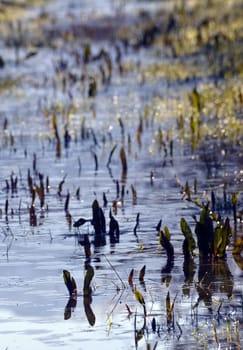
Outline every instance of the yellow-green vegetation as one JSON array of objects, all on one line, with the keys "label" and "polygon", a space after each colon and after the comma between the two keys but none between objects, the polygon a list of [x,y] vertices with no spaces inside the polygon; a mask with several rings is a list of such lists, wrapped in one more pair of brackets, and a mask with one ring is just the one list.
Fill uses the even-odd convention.
[{"label": "yellow-green vegetation", "polygon": [[[200,85],[200,90],[194,90],[188,94],[188,99],[190,106],[184,111],[184,115],[180,114],[178,118],[178,125],[184,133],[186,138],[196,141],[197,145],[203,145],[207,139],[208,140],[215,139],[219,146],[223,141],[226,148],[227,147],[237,145],[242,145],[243,124],[241,123],[240,112],[243,106],[242,92],[239,79],[235,79],[220,84],[220,88],[215,83],[209,83]],[[223,153],[227,151],[227,149],[222,149]],[[185,134],[185,125],[188,131]]]},{"label": "yellow-green vegetation", "polygon": [[[162,29],[152,42],[151,46],[154,51],[154,60],[147,62],[143,65],[136,66],[135,62],[125,61],[124,66],[124,72],[137,72],[142,82],[156,83],[162,83],[162,97],[155,97],[149,102],[154,118],[158,123],[164,120],[173,119],[176,115],[179,134],[177,134],[182,141],[191,143],[192,150],[207,146],[211,143],[216,144],[222,156],[232,152],[232,147],[242,147],[243,126],[241,120],[243,101],[242,79],[243,71],[243,48],[242,44],[243,36],[243,24],[242,20],[243,8],[241,2],[237,0],[224,2],[215,0],[203,1],[177,1],[171,15],[173,19],[173,28],[169,31]],[[158,12],[158,16],[150,26],[157,25],[163,29],[162,19],[169,21]],[[159,127],[155,137],[161,145],[164,136]],[[142,30],[146,33],[147,23]],[[123,35],[130,35],[124,30]],[[172,131],[167,129],[167,133]]]},{"label": "yellow-green vegetation", "polygon": [[202,105],[199,117],[200,138],[204,139],[208,136],[217,138],[220,141],[229,142],[233,145],[242,143],[243,126],[240,117],[238,115],[243,106],[243,98],[240,81],[234,80],[225,83],[219,88],[213,84],[205,84],[199,94]]},{"label": "yellow-green vegetation", "polygon": [[29,9],[34,6],[41,5],[43,5],[48,1],[44,0],[9,0],[11,1],[2,2],[0,5],[0,22],[18,20],[26,16]]},{"label": "yellow-green vegetation", "polygon": [[157,62],[149,66],[145,67],[144,71],[144,75],[145,79],[160,79],[162,78],[174,82],[179,81],[183,81],[187,79],[194,78],[192,79],[198,78],[202,78],[205,74],[205,70],[203,66],[198,67],[198,66],[188,62],[183,63],[178,61],[171,64],[171,62]]},{"label": "yellow-green vegetation", "polygon": [[[16,238],[7,245],[6,254],[7,258],[13,241],[17,246],[20,241],[18,234],[20,219],[33,230],[31,240],[43,238],[35,233],[50,227],[52,250],[59,249],[61,265],[69,251],[62,253],[61,244],[69,244],[67,238],[75,238],[80,246],[84,246],[84,256],[70,244],[72,256],[86,260],[82,294],[84,311],[90,325],[94,327],[96,319],[91,307],[92,299],[101,304],[108,296],[110,309],[113,299],[109,293],[117,293],[118,298],[107,317],[108,331],[125,320],[124,314],[113,323],[111,317],[125,300],[129,318],[133,317],[135,344],[153,334],[159,343],[182,337],[205,348],[215,342],[218,349],[223,338],[223,345],[239,345],[241,319],[236,305],[239,282],[228,267],[227,260],[233,257],[238,267],[243,269],[241,229],[242,219],[241,177],[243,88],[242,7],[240,0],[178,0],[170,1],[170,10],[151,12],[145,10],[128,20],[130,27],[114,14],[113,19],[91,17],[84,20],[74,16],[56,16],[46,7],[40,15],[25,17],[30,7],[40,3],[46,4],[48,0],[10,1],[0,5],[0,35],[5,47],[2,67],[3,78],[0,82],[0,94],[3,98],[2,156],[5,161],[1,183],[2,197],[0,215],[4,242],[12,226],[16,231]],[[80,297],[74,277],[65,269],[62,277],[69,293],[69,299],[64,312],[64,319],[69,320]],[[128,287],[115,269],[120,269],[124,275],[131,264],[133,268],[128,277]],[[108,237],[111,245],[106,251],[115,262],[114,266],[102,252]],[[77,267],[77,277],[81,267],[71,257],[67,267]],[[97,293],[92,284],[94,276],[101,281]],[[107,40],[113,26],[117,26],[113,41]],[[121,283],[121,288],[114,283],[110,272],[114,273]],[[91,219],[86,205],[93,196]],[[133,273],[141,262],[143,266],[135,280]],[[18,104],[12,103],[18,92],[22,94]],[[150,279],[146,280],[145,271],[147,260]],[[132,219],[137,212],[132,236]],[[109,212],[109,233],[105,222]],[[166,217],[169,226],[161,225]],[[103,206],[99,199],[103,191]],[[104,258],[110,269],[104,268]],[[176,192],[177,183],[181,192]],[[87,36],[80,35],[87,30]],[[161,215],[161,220],[154,226]]]},{"label": "yellow-green vegetation", "polygon": [[[175,34],[173,33],[170,37],[177,55],[182,55],[194,53],[208,45],[214,46],[219,52],[225,52],[231,49],[236,49],[238,45],[235,45],[237,41],[242,39],[242,2],[238,0],[224,2],[222,1],[213,0],[203,2],[199,1],[181,2],[181,6],[177,6],[174,12],[175,15],[179,24],[179,27]],[[238,49],[243,50],[239,46]]]},{"label": "yellow-green vegetation", "polygon": [[9,77],[7,77],[0,80],[0,94],[1,94],[7,91],[15,89],[19,84],[21,80],[20,78],[16,78],[16,79]]}]

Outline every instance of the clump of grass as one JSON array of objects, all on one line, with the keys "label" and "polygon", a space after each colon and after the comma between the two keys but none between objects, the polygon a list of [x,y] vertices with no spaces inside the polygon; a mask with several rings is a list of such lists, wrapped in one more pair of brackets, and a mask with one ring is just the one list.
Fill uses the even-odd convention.
[{"label": "clump of grass", "polygon": [[[210,213],[209,205],[204,205],[201,210],[199,221],[195,218],[196,222],[195,231],[199,253],[201,257],[210,257],[216,259],[222,259],[226,258],[226,249],[230,242],[230,238],[232,235],[229,218],[223,219],[219,219],[214,227],[214,221],[215,217],[212,218],[211,211]],[[189,226],[186,222],[185,219],[181,219],[181,229],[186,238],[186,244],[183,244],[183,249],[186,254],[193,254],[195,247],[195,242],[193,237]]]}]

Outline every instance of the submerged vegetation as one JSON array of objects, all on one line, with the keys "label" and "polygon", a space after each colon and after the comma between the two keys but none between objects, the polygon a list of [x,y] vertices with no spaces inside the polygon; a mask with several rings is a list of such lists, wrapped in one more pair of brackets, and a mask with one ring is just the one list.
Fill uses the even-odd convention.
[{"label": "submerged vegetation", "polygon": [[[136,349],[177,348],[241,348],[243,305],[242,274],[243,268],[242,193],[243,87],[242,1],[234,0],[222,4],[221,0],[196,1],[165,1],[169,8],[153,0],[155,9],[126,12],[126,7],[139,6],[137,1],[128,2],[111,16],[77,17],[75,1],[64,17],[55,13],[42,1],[5,1],[0,4],[0,34],[2,43],[0,47],[0,151],[2,170],[0,178],[0,202],[1,262],[7,261],[6,272],[13,261],[33,263],[27,244],[37,242],[34,272],[39,273],[38,261],[48,274],[47,265],[52,265],[52,276],[45,276],[48,289],[54,290],[59,283],[61,270],[69,298],[64,310],[64,321],[82,323],[86,348],[93,341],[84,321],[77,321],[81,298],[88,325],[98,332],[96,341],[105,342],[100,328],[115,342],[117,337]],[[4,274],[0,284],[0,302],[4,301],[1,290],[8,278]],[[81,270],[85,275],[80,282]]]}]

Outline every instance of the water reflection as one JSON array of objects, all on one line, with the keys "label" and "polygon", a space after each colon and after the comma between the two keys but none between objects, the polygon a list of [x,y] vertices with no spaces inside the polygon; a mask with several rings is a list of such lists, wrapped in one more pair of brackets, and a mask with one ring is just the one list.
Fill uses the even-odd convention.
[{"label": "water reflection", "polygon": [[[90,285],[94,274],[94,270],[90,262],[90,257],[88,257],[85,262],[85,268],[86,272],[84,280],[83,289],[83,305],[85,314],[90,325],[93,326],[95,325],[96,318],[94,313],[91,307],[92,299],[92,289]],[[64,312],[64,319],[66,320],[70,319],[73,312],[77,305],[77,294],[76,283],[74,279],[68,271],[64,270],[64,281],[69,291],[69,299],[65,307]],[[86,253],[87,249],[86,247],[85,251]]]},{"label": "water reflection", "polygon": [[[92,294],[91,292],[86,295],[83,295],[83,305],[85,313],[85,314],[90,325],[93,326],[95,325],[96,318],[94,313],[91,307],[92,299]],[[64,310],[64,320],[69,320],[71,317],[77,305],[77,299],[78,298],[70,296]]]},{"label": "water reflection", "polygon": [[72,313],[76,307],[77,305],[77,298],[71,297],[70,297],[65,307],[64,314],[64,319],[67,320],[71,318]]},{"label": "water reflection", "polygon": [[162,283],[166,282],[167,287],[169,285],[172,278],[172,271],[174,267],[174,256],[173,258],[169,257],[167,257],[167,261],[165,265],[165,266],[162,267],[161,272],[161,281]]},{"label": "water reflection", "polygon": [[190,287],[192,284],[194,280],[194,277],[196,269],[196,263],[195,265],[194,260],[190,255],[186,255],[184,256],[183,269],[185,279],[184,280],[184,284],[182,287],[182,291],[185,296],[189,296],[190,294]]},{"label": "water reflection", "polygon": [[201,258],[199,260],[198,278],[199,282],[195,286],[199,296],[194,308],[198,306],[202,300],[206,306],[211,313],[213,308],[212,301],[212,296],[217,293],[226,294],[229,300],[232,296],[233,292],[234,282],[233,276],[230,271],[226,260],[221,259],[214,261],[216,260]]},{"label": "water reflection", "polygon": [[83,304],[85,313],[88,321],[91,326],[94,326],[95,324],[96,318],[94,313],[91,307],[92,300],[92,296],[91,293],[85,296],[84,294],[83,300]]}]

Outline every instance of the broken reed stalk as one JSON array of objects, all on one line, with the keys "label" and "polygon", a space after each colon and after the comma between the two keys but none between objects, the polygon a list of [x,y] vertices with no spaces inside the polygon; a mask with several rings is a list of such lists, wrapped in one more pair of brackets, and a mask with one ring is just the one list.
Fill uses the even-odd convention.
[{"label": "broken reed stalk", "polygon": [[95,170],[97,173],[98,169],[98,158],[95,152],[91,149],[91,153],[94,159],[95,165]]},{"label": "broken reed stalk", "polygon": [[70,198],[70,194],[68,190],[67,194],[64,207],[65,212],[67,213],[68,211]]},{"label": "broken reed stalk", "polygon": [[109,155],[109,156],[106,166],[109,167],[109,164],[110,166],[112,156],[115,151],[117,147],[117,144],[115,144],[112,149]]},{"label": "broken reed stalk", "polygon": [[59,183],[58,188],[58,193],[57,191],[58,196],[61,196],[61,192],[62,192],[63,185],[65,181],[67,174],[65,174],[61,182]]},{"label": "broken reed stalk", "polygon": [[37,217],[35,209],[35,207],[36,206],[32,205],[29,210],[29,220],[30,226],[36,227],[37,225]]},{"label": "broken reed stalk", "polygon": [[12,244],[14,240],[14,235],[10,227],[9,226],[8,230],[10,233],[11,239],[6,248],[6,256],[8,262],[9,259],[9,252],[12,246]]},{"label": "broken reed stalk", "polygon": [[136,219],[136,223],[134,229],[133,230],[134,234],[137,239],[138,242],[137,228],[138,230],[139,224],[140,213],[137,213]]},{"label": "broken reed stalk", "polygon": [[105,258],[107,262],[112,269],[115,273],[119,280],[121,281],[123,289],[127,288],[126,287],[126,286],[125,284],[116,270],[109,260],[105,254],[102,254]]},{"label": "broken reed stalk", "polygon": [[132,195],[132,199],[133,205],[136,205],[137,203],[137,192],[133,185],[131,184]]},{"label": "broken reed stalk", "polygon": [[110,318],[117,306],[121,301],[121,299],[125,290],[124,287],[121,292],[119,297],[113,306],[113,307],[110,312],[109,312],[107,316],[107,320]]},{"label": "broken reed stalk", "polygon": [[5,204],[5,213],[6,217],[8,214],[8,210],[9,204],[8,199],[6,199]]},{"label": "broken reed stalk", "polygon": [[120,151],[120,157],[122,165],[122,170],[125,175],[127,172],[127,163],[126,154],[124,148],[122,147]]}]

